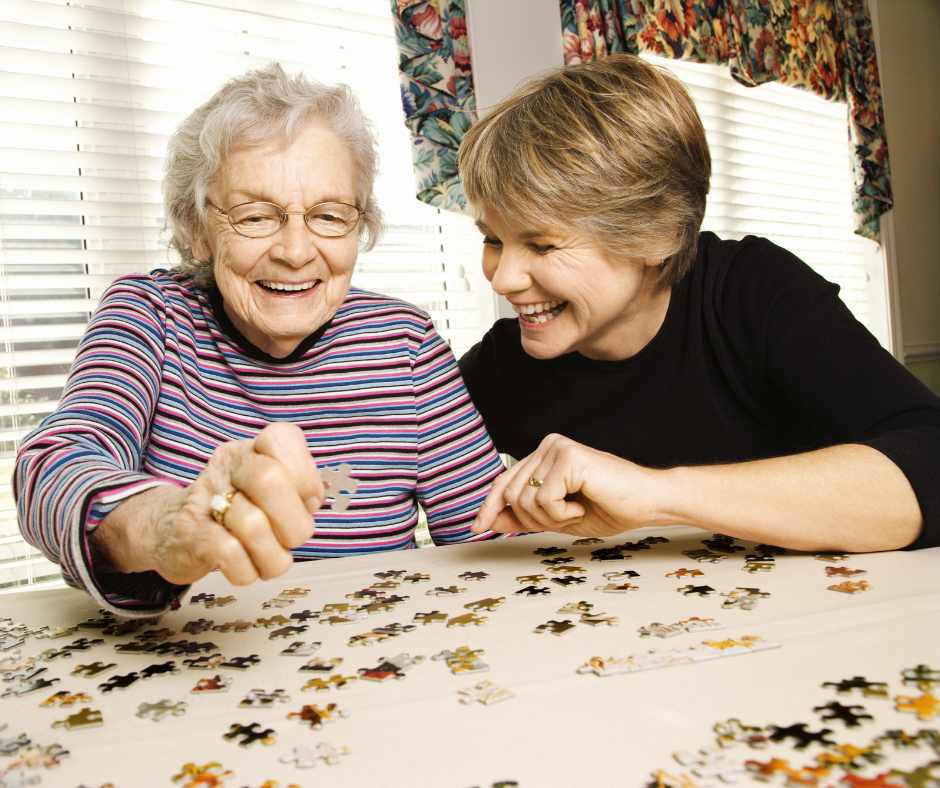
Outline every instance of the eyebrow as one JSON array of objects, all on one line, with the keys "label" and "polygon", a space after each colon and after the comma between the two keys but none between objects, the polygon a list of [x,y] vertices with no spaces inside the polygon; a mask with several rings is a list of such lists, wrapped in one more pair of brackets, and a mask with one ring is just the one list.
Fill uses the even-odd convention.
[{"label": "eyebrow", "polygon": [[[270,198],[262,194],[247,190],[235,189],[230,193],[247,197],[249,202],[253,202],[257,201],[264,202],[269,202],[273,204],[277,204]],[[315,205],[326,203],[345,202],[345,200],[340,198],[328,197],[318,201]]]},{"label": "eyebrow", "polygon": [[[529,240],[547,235],[551,235],[551,231],[547,229],[539,229],[524,232],[519,234],[518,238],[521,240]],[[482,221],[477,221],[476,226],[481,232],[495,236],[497,235]]]}]

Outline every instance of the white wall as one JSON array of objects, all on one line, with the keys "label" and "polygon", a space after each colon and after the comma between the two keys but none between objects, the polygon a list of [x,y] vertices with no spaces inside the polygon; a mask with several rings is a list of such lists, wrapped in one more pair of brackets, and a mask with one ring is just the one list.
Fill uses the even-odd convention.
[{"label": "white wall", "polygon": [[891,176],[895,205],[887,219],[897,270],[897,297],[906,361],[940,365],[940,51],[936,43],[940,38],[940,2],[932,0],[869,0],[873,15],[877,22],[879,66],[882,88]]}]

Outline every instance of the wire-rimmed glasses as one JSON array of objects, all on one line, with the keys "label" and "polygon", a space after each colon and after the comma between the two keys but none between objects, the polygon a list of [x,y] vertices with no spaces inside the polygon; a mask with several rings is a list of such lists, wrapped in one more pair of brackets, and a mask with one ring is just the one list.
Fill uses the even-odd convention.
[{"label": "wire-rimmed glasses", "polygon": [[302,215],[309,230],[316,235],[325,238],[335,238],[347,235],[355,229],[364,212],[353,205],[339,202],[326,202],[315,205],[304,212],[290,212],[273,203],[260,201],[243,203],[235,206],[226,211],[206,199],[207,204],[226,217],[234,231],[240,235],[250,238],[262,238],[272,236],[281,229],[290,215]]}]

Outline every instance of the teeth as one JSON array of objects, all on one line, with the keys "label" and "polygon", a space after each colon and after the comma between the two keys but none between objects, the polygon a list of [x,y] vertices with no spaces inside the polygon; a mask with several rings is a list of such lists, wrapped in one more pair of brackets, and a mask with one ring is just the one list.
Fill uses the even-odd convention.
[{"label": "teeth", "polygon": [[523,305],[513,305],[514,310],[526,323],[538,323],[543,324],[555,318],[568,302],[555,300],[548,302]]},{"label": "teeth", "polygon": [[316,285],[316,282],[311,282],[294,285],[264,280],[260,280],[259,283],[265,287],[276,290],[285,291],[301,291],[310,289]]},{"label": "teeth", "polygon": [[554,300],[546,302],[523,305],[512,305],[515,313],[529,315],[544,312],[549,312],[565,302]]}]

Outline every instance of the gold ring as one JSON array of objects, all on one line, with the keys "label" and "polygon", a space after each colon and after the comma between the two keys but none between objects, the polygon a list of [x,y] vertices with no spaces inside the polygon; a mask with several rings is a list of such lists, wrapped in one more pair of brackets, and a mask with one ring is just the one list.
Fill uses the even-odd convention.
[{"label": "gold ring", "polygon": [[232,490],[223,494],[219,494],[213,495],[210,501],[210,511],[213,518],[219,525],[225,526],[224,520],[225,516],[230,508],[236,491]]},{"label": "gold ring", "polygon": [[528,477],[527,484],[534,487],[542,487],[543,481],[534,477]]}]

